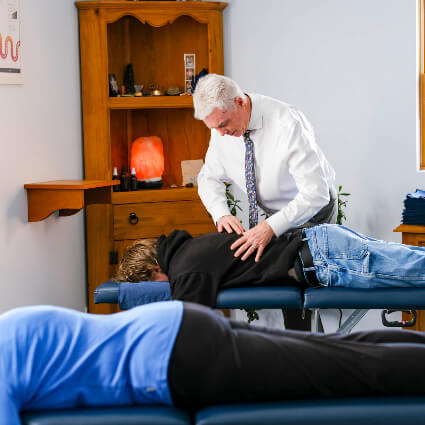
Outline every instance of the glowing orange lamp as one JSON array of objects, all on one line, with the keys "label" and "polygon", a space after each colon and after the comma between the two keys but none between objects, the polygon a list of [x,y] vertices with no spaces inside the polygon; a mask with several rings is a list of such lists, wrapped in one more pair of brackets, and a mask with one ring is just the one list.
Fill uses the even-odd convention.
[{"label": "glowing orange lamp", "polygon": [[135,168],[137,178],[139,182],[139,186],[143,188],[157,188],[162,186],[162,176],[164,169],[164,160],[163,145],[161,139],[156,136],[151,136],[147,137],[139,137],[133,141],[131,151],[131,168]]}]

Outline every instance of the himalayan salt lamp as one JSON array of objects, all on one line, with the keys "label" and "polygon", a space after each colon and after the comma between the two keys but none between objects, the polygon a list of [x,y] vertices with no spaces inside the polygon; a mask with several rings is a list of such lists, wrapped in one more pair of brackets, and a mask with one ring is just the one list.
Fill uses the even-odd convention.
[{"label": "himalayan salt lamp", "polygon": [[133,141],[131,151],[131,168],[135,168],[136,174],[140,187],[145,188],[156,188],[162,186],[162,176],[164,169],[164,160],[163,145],[161,139],[156,136],[150,136],[148,137],[139,137]]}]

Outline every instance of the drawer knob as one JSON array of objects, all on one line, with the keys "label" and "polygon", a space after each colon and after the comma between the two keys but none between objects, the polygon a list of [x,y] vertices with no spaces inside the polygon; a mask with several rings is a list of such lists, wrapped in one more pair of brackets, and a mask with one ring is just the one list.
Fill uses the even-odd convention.
[{"label": "drawer knob", "polygon": [[139,219],[136,213],[133,212],[129,214],[129,223],[133,225],[134,225],[138,224],[139,220]]}]

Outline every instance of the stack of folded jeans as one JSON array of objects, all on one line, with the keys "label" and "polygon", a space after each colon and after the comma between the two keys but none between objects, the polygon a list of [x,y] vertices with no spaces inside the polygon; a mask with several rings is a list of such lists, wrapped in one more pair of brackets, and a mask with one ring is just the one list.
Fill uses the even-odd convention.
[{"label": "stack of folded jeans", "polygon": [[404,202],[404,209],[402,215],[402,224],[419,225],[425,225],[425,191],[417,189],[415,192],[407,194],[406,198]]}]

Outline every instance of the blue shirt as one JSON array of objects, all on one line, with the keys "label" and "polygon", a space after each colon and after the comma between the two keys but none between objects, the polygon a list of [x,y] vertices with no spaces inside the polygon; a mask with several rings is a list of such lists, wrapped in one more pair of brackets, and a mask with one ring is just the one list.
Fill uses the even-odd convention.
[{"label": "blue shirt", "polygon": [[19,411],[24,409],[104,405],[108,406],[132,404],[157,403],[172,405],[168,382],[168,367],[171,354],[182,319],[183,305],[179,300],[149,304],[112,315],[94,315],[63,308],[48,306],[26,307],[15,309],[0,316],[0,425],[11,425],[20,424]]}]

